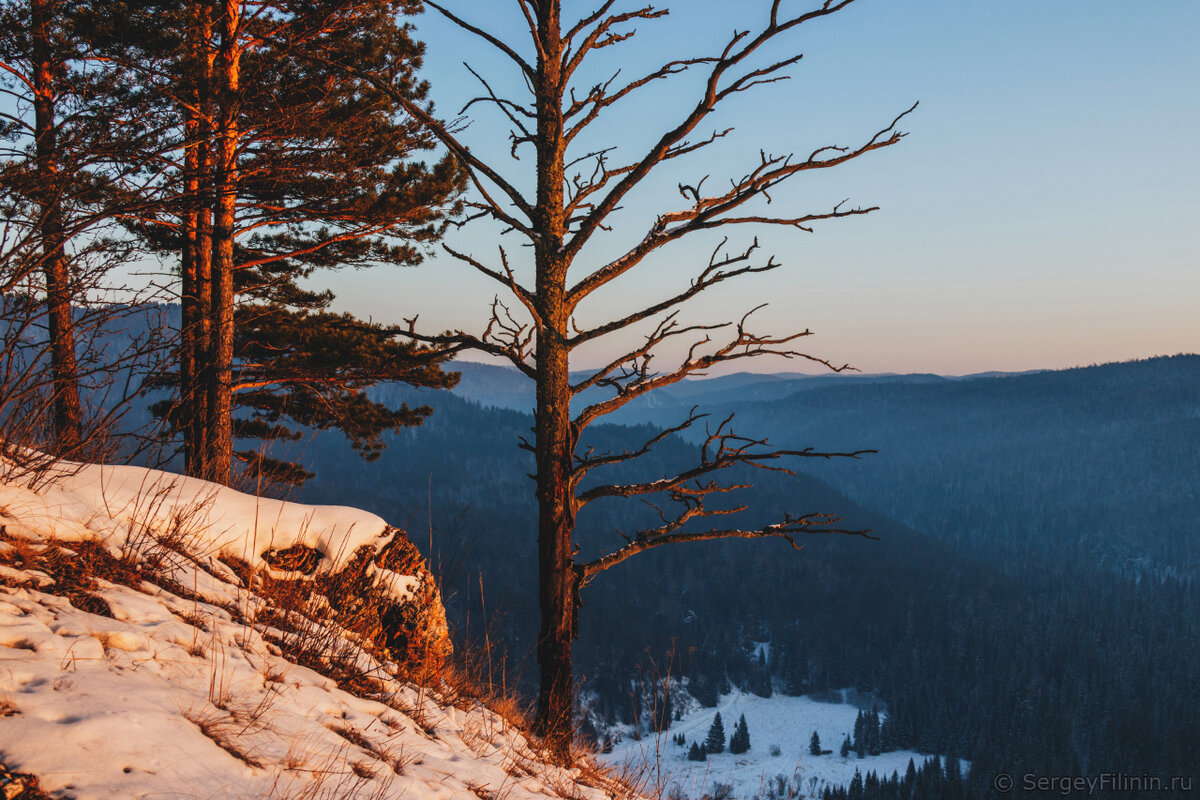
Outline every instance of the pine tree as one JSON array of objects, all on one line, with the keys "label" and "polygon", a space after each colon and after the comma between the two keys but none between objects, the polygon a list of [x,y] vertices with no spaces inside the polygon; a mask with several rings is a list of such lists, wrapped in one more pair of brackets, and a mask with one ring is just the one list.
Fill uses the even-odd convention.
[{"label": "pine tree", "polygon": [[896,732],[894,719],[892,715],[888,714],[881,723],[880,728],[880,748],[881,752],[891,752],[897,749],[896,744]]},{"label": "pine tree", "polygon": [[673,705],[669,685],[659,686],[655,694],[655,703],[652,716],[652,729],[657,732],[669,729],[673,716]]},{"label": "pine tree", "polygon": [[869,755],[876,756],[880,754],[882,749],[881,744],[881,736],[879,716],[877,709],[872,709],[871,713],[865,716],[865,728],[866,748]]},{"label": "pine tree", "polygon": [[718,711],[711,725],[704,743],[704,749],[706,753],[713,754],[724,752],[725,747],[725,732],[721,716]]},{"label": "pine tree", "polygon": [[853,741],[853,747],[859,759],[864,758],[866,754],[868,741],[867,726],[867,719],[865,714],[860,710],[857,715],[854,728]]},{"label": "pine tree", "polygon": [[[52,382],[54,444],[57,451],[68,454],[78,446],[83,434],[72,303],[75,297],[67,251],[70,223],[67,210],[72,196],[70,131],[64,131],[63,117],[70,113],[71,81],[79,48],[72,42],[69,13],[58,0],[30,0],[26,3],[7,3],[0,11],[0,61],[15,80],[5,80],[5,95],[26,108],[33,107],[33,117],[14,124],[6,113],[5,138],[32,140],[24,159],[14,159],[23,169],[5,169],[4,191],[6,202],[11,194],[21,195],[31,212],[29,221],[36,254],[30,261],[43,275],[49,357]],[[10,180],[14,173],[25,180]],[[6,168],[12,156],[6,156]]]},{"label": "pine tree", "polygon": [[[115,216],[132,208],[121,201],[128,188],[143,185],[145,159],[137,159],[149,136],[138,122],[140,108],[129,101],[128,75],[96,54],[87,20],[96,7],[115,13],[108,4],[39,0],[8,0],[0,5],[0,90],[8,100],[0,119],[0,137],[5,143],[0,170],[0,285],[7,316],[15,307],[9,300],[18,295],[39,298],[40,311],[24,306],[30,328],[46,331],[37,344],[38,353],[26,366],[46,376],[25,375],[45,391],[47,408],[28,408],[21,416],[47,417],[42,424],[27,424],[30,431],[44,427],[49,437],[36,436],[39,448],[76,461],[102,457],[103,437],[92,436],[92,426],[122,416],[117,408],[140,389],[135,385],[124,393],[112,390],[111,373],[118,368],[134,378],[133,362],[139,359],[128,350],[117,354],[109,344],[96,345],[100,330],[131,311],[141,300],[125,292],[122,305],[95,299],[110,270],[134,258],[132,242],[112,238]],[[103,392],[106,409],[91,409],[87,401]],[[15,365],[7,362],[0,369],[10,373]]]},{"label": "pine tree", "polygon": [[[333,296],[300,288],[299,282],[317,270],[342,266],[407,265],[422,261],[424,245],[439,237],[444,213],[463,185],[456,159],[450,156],[429,167],[414,158],[432,142],[401,110],[400,99],[425,105],[426,86],[415,78],[423,49],[403,19],[419,5],[411,1],[319,0],[307,3],[269,3],[264,0],[159,0],[139,5],[120,17],[125,36],[114,34],[111,49],[118,55],[136,50],[148,77],[175,75],[175,81],[157,81],[164,99],[164,124],[175,122],[179,162],[163,191],[174,199],[139,219],[137,230],[164,251],[180,253],[183,315],[178,399],[160,409],[183,435],[186,468],[191,474],[228,484],[235,459],[248,474],[293,483],[307,476],[298,466],[264,457],[255,450],[235,450],[234,438],[287,439],[299,434],[285,423],[310,428],[341,428],[364,456],[378,454],[381,433],[419,422],[429,410],[390,409],[369,400],[363,390],[377,380],[401,380],[442,387],[453,383],[436,368],[437,354],[393,342],[394,332],[326,311]],[[388,80],[387,90],[350,75],[339,61],[350,62]],[[150,47],[139,44],[160,27],[175,36],[149,36]],[[234,421],[237,407],[249,412],[248,420]],[[350,359],[338,357],[349,343]]]},{"label": "pine tree", "polygon": [[707,756],[707,752],[705,748],[700,746],[697,742],[693,741],[688,753],[688,760],[693,761],[702,762],[706,760]]},{"label": "pine tree", "polygon": [[822,755],[821,745],[818,733],[814,729],[810,742],[810,753],[817,756]]},{"label": "pine tree", "polygon": [[848,795],[849,800],[863,800],[864,790],[864,784],[863,777],[857,767],[848,788]]},{"label": "pine tree", "polygon": [[773,687],[771,668],[766,657],[766,649],[763,645],[758,651],[757,663],[753,671],[753,678],[751,682],[751,690],[759,696],[766,698],[772,697]]},{"label": "pine tree", "polygon": [[848,757],[852,747],[849,735],[847,735],[844,739],[840,749],[840,756],[844,759]]}]

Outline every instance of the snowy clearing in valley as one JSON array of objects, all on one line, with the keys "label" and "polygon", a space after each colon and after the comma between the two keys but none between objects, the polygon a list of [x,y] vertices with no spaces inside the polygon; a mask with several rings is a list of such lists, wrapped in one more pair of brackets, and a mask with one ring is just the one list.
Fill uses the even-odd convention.
[{"label": "snowy clearing in valley", "polygon": [[[847,786],[858,769],[864,776],[872,770],[882,778],[896,772],[903,776],[911,758],[918,767],[927,757],[912,751],[894,751],[859,759],[852,750],[847,759],[838,754],[845,736],[852,736],[858,709],[854,704],[818,702],[808,697],[794,697],[775,694],[771,699],[735,690],[732,694],[722,696],[716,708],[704,708],[687,713],[668,730],[636,740],[626,736],[611,752],[600,757],[607,763],[649,770],[649,786],[695,798],[712,791],[713,784],[731,784],[736,799],[766,795],[767,785],[780,775],[799,786],[808,797],[820,792],[825,785]],[[752,748],[747,752],[736,756],[728,751],[708,756],[704,762],[688,761],[687,754],[692,742],[703,744],[716,713],[721,713],[727,741],[741,715],[745,715]],[[817,731],[823,749],[834,751],[827,755],[813,756],[809,749],[812,733]],[[671,740],[682,732],[688,744],[680,747]],[[772,755],[774,747],[778,747],[779,755]]]}]

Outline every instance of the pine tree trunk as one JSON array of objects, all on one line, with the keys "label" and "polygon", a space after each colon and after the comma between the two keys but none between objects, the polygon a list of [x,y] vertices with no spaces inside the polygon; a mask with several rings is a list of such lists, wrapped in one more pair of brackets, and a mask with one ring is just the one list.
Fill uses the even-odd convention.
[{"label": "pine tree trunk", "polygon": [[185,120],[185,211],[183,216],[184,238],[182,257],[180,376],[181,427],[183,435],[185,475],[204,477],[209,471],[207,443],[207,390],[206,369],[211,360],[209,356],[212,244],[208,184],[210,126],[205,118],[212,68],[208,45],[211,35],[211,6],[207,0],[197,0],[189,7],[188,52],[187,70],[190,84],[187,88],[188,107],[182,109]]},{"label": "pine tree trunk", "polygon": [[40,241],[46,285],[55,441],[56,452],[69,453],[78,448],[82,439],[82,417],[74,339],[75,331],[71,305],[71,277],[66,255],[62,205],[62,192],[55,113],[54,61],[50,33],[51,3],[47,0],[34,0],[31,4],[31,29],[34,63],[35,149],[40,212]]},{"label": "pine tree trunk", "polygon": [[568,756],[572,734],[573,682],[571,652],[576,632],[579,580],[573,557],[574,508],[571,481],[576,434],[571,420],[570,403],[568,330],[569,314],[565,304],[567,263],[561,252],[566,228],[563,199],[564,151],[560,77],[561,47],[558,0],[540,4],[538,12],[540,46],[537,88],[538,134],[538,189],[535,228],[541,234],[536,245],[537,294],[542,326],[538,329],[536,432],[537,495],[539,510],[539,593],[541,620],[537,651],[541,682],[534,729],[557,756]]},{"label": "pine tree trunk", "polygon": [[237,41],[240,21],[240,0],[224,0],[221,21],[221,41],[216,63],[217,96],[216,165],[214,184],[216,203],[212,235],[211,329],[209,362],[211,367],[207,382],[208,394],[207,454],[210,459],[208,479],[218,483],[229,484],[231,480],[232,450],[232,383],[234,328],[233,280],[234,260],[234,231],[238,185],[237,149],[239,140],[238,107],[240,52]]}]

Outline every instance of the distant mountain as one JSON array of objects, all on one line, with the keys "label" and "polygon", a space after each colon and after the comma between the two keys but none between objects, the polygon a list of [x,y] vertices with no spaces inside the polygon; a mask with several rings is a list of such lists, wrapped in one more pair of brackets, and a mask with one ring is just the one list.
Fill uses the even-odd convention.
[{"label": "distant mountain", "polygon": [[[796,393],[829,386],[880,382],[897,383],[934,383],[957,379],[928,374],[884,375],[837,374],[815,375],[796,373],[760,374],[743,372],[724,376],[688,379],[640,398],[624,410],[612,416],[614,422],[644,421],[647,416],[668,423],[672,415],[684,415],[697,402],[754,402],[780,399]],[[462,375],[458,386],[452,391],[455,395],[487,407],[504,408],[523,412],[532,410],[534,403],[534,383],[514,367],[459,361],[451,367]],[[611,395],[611,391],[595,390],[585,394],[574,402],[589,402]],[[588,373],[581,371],[573,376],[580,379]]]},{"label": "distant mountain", "polygon": [[854,462],[836,462],[819,467],[819,474],[866,506],[938,536],[968,542],[982,551],[1032,554],[1058,548],[1064,538],[1080,549],[1079,557],[1097,559],[1116,569],[1200,572],[1200,535],[1192,521],[1200,517],[1200,356],[1185,355],[1064,370],[929,383],[882,382],[831,386],[766,403],[740,402],[713,404],[719,414],[735,413],[741,431],[770,437],[777,446],[880,450],[879,454]]}]

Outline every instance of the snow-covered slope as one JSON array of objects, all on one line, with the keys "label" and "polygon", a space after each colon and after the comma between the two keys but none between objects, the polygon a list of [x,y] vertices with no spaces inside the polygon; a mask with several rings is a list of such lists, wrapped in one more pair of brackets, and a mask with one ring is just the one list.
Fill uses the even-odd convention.
[{"label": "snow-covered slope", "polygon": [[[671,724],[670,730],[638,740],[626,737],[603,759],[610,763],[648,771],[650,785],[659,787],[664,793],[695,797],[713,793],[713,784],[730,784],[733,798],[767,797],[773,788],[777,795],[787,795],[776,788],[780,778],[807,798],[818,795],[825,786],[847,786],[857,770],[864,776],[870,771],[887,778],[894,772],[904,775],[910,758],[919,766],[928,757],[909,751],[894,751],[860,759],[852,752],[844,759],[838,752],[844,738],[853,733],[858,708],[852,704],[819,702],[807,697],[794,697],[777,694],[770,698],[735,691],[720,698],[717,708],[696,709]],[[727,739],[741,715],[745,716],[752,746],[748,752],[737,755],[727,752],[711,755],[703,762],[688,761],[687,754],[691,742],[703,743],[716,714],[721,713]],[[809,750],[813,731],[829,754],[814,757]],[[671,739],[682,732],[688,745],[678,747]]]},{"label": "snow-covered slope", "polygon": [[[279,595],[262,596],[259,577],[248,586],[216,556],[232,555],[271,574],[260,553],[298,540],[330,554],[332,570],[363,544],[377,544],[387,529],[382,520],[363,512],[263,501],[196,481],[130,468],[87,468],[34,490],[11,481],[0,486],[0,764],[10,771],[34,775],[48,794],[82,800],[122,798],[410,798],[417,800],[563,798],[591,800],[630,794],[626,788],[586,765],[568,770],[548,764],[507,720],[434,679],[438,692],[396,678],[396,664],[320,613],[321,602],[278,607]],[[171,535],[182,515],[187,521],[188,536]]]}]

